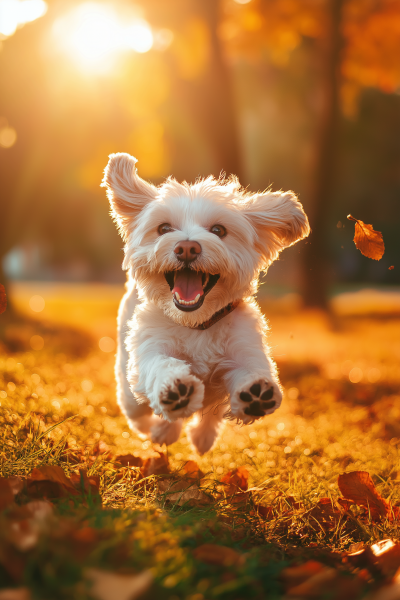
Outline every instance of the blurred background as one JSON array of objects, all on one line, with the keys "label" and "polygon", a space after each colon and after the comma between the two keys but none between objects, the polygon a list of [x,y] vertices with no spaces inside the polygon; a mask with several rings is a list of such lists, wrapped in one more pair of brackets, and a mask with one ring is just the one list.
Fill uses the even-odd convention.
[{"label": "blurred background", "polygon": [[[73,295],[81,307],[87,295],[115,303],[126,276],[121,270],[122,243],[109,216],[104,190],[99,187],[109,153],[123,151],[137,156],[139,175],[157,184],[170,174],[187,181],[223,171],[237,174],[243,186],[255,191],[269,187],[295,190],[309,217],[313,231],[309,239],[286,251],[271,268],[261,294],[301,305],[326,307],[334,296],[338,305],[352,298],[342,294],[365,288],[391,292],[386,301],[400,313],[399,219],[400,175],[400,8],[398,0],[98,0],[0,0],[0,280],[7,288],[10,315],[19,302],[30,307],[31,314],[42,312],[57,284],[57,298]],[[382,231],[387,251],[379,262],[363,257],[353,244],[354,224],[345,219],[349,213]],[[68,321],[71,312],[57,304],[58,314]]]}]

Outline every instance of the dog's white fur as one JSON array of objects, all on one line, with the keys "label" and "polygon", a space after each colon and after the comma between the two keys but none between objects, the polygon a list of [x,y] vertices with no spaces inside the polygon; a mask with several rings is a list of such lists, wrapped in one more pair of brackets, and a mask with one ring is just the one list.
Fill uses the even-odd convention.
[{"label": "dog's white fur", "polygon": [[[199,453],[205,453],[212,447],[225,413],[247,424],[257,418],[244,412],[248,404],[240,399],[240,394],[259,382],[261,392],[272,387],[275,406],[263,412],[270,414],[280,406],[282,394],[275,364],[270,357],[266,340],[267,324],[252,296],[256,292],[259,273],[267,269],[283,249],[309,234],[308,219],[293,192],[246,194],[235,177],[217,180],[210,177],[191,185],[169,178],[158,188],[137,176],[136,159],[126,153],[112,154],[106,168],[103,184],[107,189],[112,215],[125,242],[125,257],[123,266],[129,273],[126,293],[121,302],[118,318],[118,345],[116,372],[118,401],[133,428],[150,436],[154,442],[171,444],[179,438],[183,420],[198,412],[198,423],[190,429],[191,440]],[[175,244],[184,240],[197,241],[203,250],[190,268],[212,274],[220,274],[220,278],[199,309],[193,312],[183,312],[174,305],[170,288],[163,274],[183,267],[174,253]],[[169,390],[176,391],[179,383],[193,389],[188,406],[172,412],[171,405],[162,402]],[[241,300],[236,309],[206,330],[192,329],[209,319],[219,310],[236,300]],[[223,225],[227,231],[226,237],[220,238],[209,230],[216,224]],[[158,227],[164,223],[171,224],[173,231],[163,235],[158,234]]]}]

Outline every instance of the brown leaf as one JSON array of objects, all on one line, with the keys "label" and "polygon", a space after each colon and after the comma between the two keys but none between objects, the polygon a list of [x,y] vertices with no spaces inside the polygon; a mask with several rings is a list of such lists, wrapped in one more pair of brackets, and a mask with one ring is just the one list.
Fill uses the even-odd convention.
[{"label": "brown leaf", "polygon": [[274,518],[275,514],[274,508],[271,506],[267,506],[267,507],[256,504],[254,506],[255,510],[258,515],[266,520],[270,520],[270,519]]},{"label": "brown leaf", "polygon": [[286,591],[293,587],[297,586],[316,574],[324,570],[326,568],[323,564],[313,560],[310,560],[305,563],[301,565],[290,567],[284,568],[280,574],[280,578],[285,586]]},{"label": "brown leaf", "polygon": [[193,550],[193,555],[195,559],[212,565],[223,566],[229,566],[244,564],[244,557],[233,549],[225,546],[213,544],[204,544]]},{"label": "brown leaf", "polygon": [[31,595],[29,589],[24,587],[19,588],[14,588],[4,589],[0,590],[0,600],[31,600]]},{"label": "brown leaf", "polygon": [[145,460],[141,469],[141,473],[143,477],[147,477],[151,475],[169,474],[169,467],[168,458],[164,453],[159,453],[159,457],[152,457]]},{"label": "brown leaf", "polygon": [[7,298],[4,286],[0,283],[0,314],[1,314],[6,311],[7,305]]},{"label": "brown leaf", "polygon": [[383,575],[388,576],[393,576],[400,567],[400,544],[396,543],[389,539],[386,539],[372,545],[371,550],[376,563]]},{"label": "brown leaf", "polygon": [[287,593],[287,597],[295,597],[312,600],[313,599],[319,600],[325,596],[329,590],[329,598],[332,600],[352,600],[358,598],[364,583],[358,578],[351,578],[340,574],[340,572],[332,568],[324,567],[325,568],[295,587],[290,588]]},{"label": "brown leaf", "polygon": [[357,505],[365,507],[370,512],[372,520],[378,520],[390,515],[390,506],[378,493],[368,472],[360,471],[351,472],[339,475],[338,484],[340,490],[344,498],[352,500]]},{"label": "brown leaf", "polygon": [[343,515],[341,511],[337,509],[330,498],[321,498],[315,506],[311,510],[306,513],[311,519],[310,523],[313,524],[312,521],[315,520],[325,531],[335,529]]},{"label": "brown leaf", "polygon": [[122,575],[92,568],[85,571],[85,578],[93,584],[90,590],[91,596],[97,600],[134,600],[144,594],[150,587],[153,580],[153,577],[149,569],[136,575]]},{"label": "brown leaf", "polygon": [[196,485],[182,479],[183,480],[174,481],[170,479],[160,479],[158,486],[160,492],[166,494],[166,501],[175,503],[180,506],[187,504],[191,506],[206,505],[211,503],[212,499],[208,496]]},{"label": "brown leaf", "polygon": [[204,477],[204,474],[196,462],[192,460],[188,460],[185,464],[183,468],[184,474],[185,472],[185,476],[191,479],[200,479]]},{"label": "brown leaf", "polygon": [[70,480],[76,490],[86,493],[90,491],[92,496],[99,495],[100,477],[98,476],[88,476],[86,470],[79,470],[79,474],[72,473]]},{"label": "brown leaf", "polygon": [[0,476],[0,510],[3,510],[14,502],[14,494],[9,480]]},{"label": "brown leaf", "polygon": [[375,260],[381,260],[385,250],[382,233],[374,230],[372,225],[366,224],[362,221],[354,218],[351,214],[346,218],[355,222],[355,230],[354,243],[364,256],[366,256]]},{"label": "brown leaf", "polygon": [[232,470],[225,474],[221,479],[221,483],[225,484],[225,492],[227,495],[234,494],[240,491],[242,492],[248,490],[248,483],[249,473],[245,467],[240,467]]},{"label": "brown leaf", "polygon": [[352,504],[354,504],[355,503],[350,500],[348,500],[344,498],[338,498],[337,501],[343,509],[347,512],[349,511]]},{"label": "brown leaf", "polygon": [[78,494],[71,480],[67,478],[62,468],[58,466],[51,466],[47,465],[38,468],[34,468],[29,479],[27,481],[27,491],[29,495],[36,497],[58,498]]},{"label": "brown leaf", "polygon": [[126,454],[124,455],[117,455],[115,459],[115,461],[124,467],[142,467],[143,463],[143,459],[139,457],[137,457],[131,454]]}]

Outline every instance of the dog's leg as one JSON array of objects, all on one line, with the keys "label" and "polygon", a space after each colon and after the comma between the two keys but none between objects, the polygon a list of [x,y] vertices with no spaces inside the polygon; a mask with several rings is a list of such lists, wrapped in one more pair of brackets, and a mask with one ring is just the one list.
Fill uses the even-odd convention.
[{"label": "dog's leg", "polygon": [[184,361],[160,354],[155,349],[160,343],[154,342],[154,351],[151,343],[147,352],[142,351],[138,359],[137,369],[132,370],[131,388],[138,397],[144,401],[148,400],[155,414],[161,416],[169,422],[188,417],[202,407],[204,395],[204,384],[190,372],[190,366]]},{"label": "dog's leg", "polygon": [[275,364],[268,354],[268,347],[263,342],[261,332],[244,319],[238,321],[232,329],[227,347],[227,354],[225,359],[221,364],[225,371],[224,380],[230,395],[231,414],[247,424],[267,414],[271,414],[280,406],[282,399],[282,393]]},{"label": "dog's leg", "polygon": [[158,417],[152,417],[158,421],[152,426],[151,431],[151,439],[154,443],[170,445],[178,440],[182,429],[183,421],[182,419],[179,419],[171,423],[171,422],[165,420]]},{"label": "dog's leg", "polygon": [[211,449],[219,433],[224,413],[226,410],[226,405],[215,405],[206,407],[203,412],[198,412],[199,419],[199,423],[189,429],[189,435],[192,442],[199,454],[204,454]]}]

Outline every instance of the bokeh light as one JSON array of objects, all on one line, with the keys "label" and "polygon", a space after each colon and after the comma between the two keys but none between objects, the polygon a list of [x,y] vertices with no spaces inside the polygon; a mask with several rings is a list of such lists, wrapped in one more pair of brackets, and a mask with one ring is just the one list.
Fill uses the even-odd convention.
[{"label": "bokeh light", "polygon": [[45,301],[42,296],[38,295],[35,295],[30,298],[29,302],[29,306],[32,311],[37,312],[42,312],[45,307]]},{"label": "bokeh light", "polygon": [[35,335],[30,338],[30,345],[33,350],[38,351],[42,350],[44,346],[44,340],[41,336],[37,335]]},{"label": "bokeh light", "polygon": [[110,337],[105,336],[100,339],[98,344],[101,351],[106,352],[104,353],[109,353],[114,351],[116,346],[115,341]]},{"label": "bokeh light", "polygon": [[362,369],[358,367],[353,367],[349,373],[349,379],[352,383],[356,383],[360,382],[363,377],[363,373]]},{"label": "bokeh light", "polygon": [[15,143],[17,139],[17,135],[16,130],[12,127],[6,126],[4,126],[0,128],[0,146],[4,148],[8,148],[12,147]]},{"label": "bokeh light", "polygon": [[88,2],[73,8],[70,12],[56,20],[53,25],[53,33],[61,50],[86,72],[106,72],[112,68],[118,55],[131,50],[140,53],[148,52],[153,46],[153,35],[150,27],[145,21],[135,18],[128,22],[115,12],[113,6]]},{"label": "bokeh light", "polygon": [[22,26],[26,23],[33,21],[44,15],[47,11],[47,3],[42,0],[0,0],[0,37],[8,37],[14,34],[18,27]]}]

